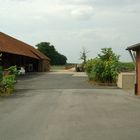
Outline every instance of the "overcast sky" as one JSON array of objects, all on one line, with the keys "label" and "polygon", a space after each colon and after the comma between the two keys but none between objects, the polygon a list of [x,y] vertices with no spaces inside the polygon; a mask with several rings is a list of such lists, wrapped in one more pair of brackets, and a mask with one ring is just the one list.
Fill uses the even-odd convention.
[{"label": "overcast sky", "polygon": [[99,52],[101,48],[112,47],[115,52],[121,56],[121,61],[131,61],[129,54],[126,50],[126,47],[140,42],[140,0],[0,0],[0,31],[10,35],[27,43],[34,46],[40,42],[49,42],[54,45],[57,50],[61,53],[67,56],[69,62],[79,62],[80,51],[82,51],[82,47],[89,51],[88,58],[95,58]]}]

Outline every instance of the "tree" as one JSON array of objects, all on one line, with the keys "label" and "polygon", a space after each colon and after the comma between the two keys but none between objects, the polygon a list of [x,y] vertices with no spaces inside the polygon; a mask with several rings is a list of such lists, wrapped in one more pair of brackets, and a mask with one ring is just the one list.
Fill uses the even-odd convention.
[{"label": "tree", "polygon": [[86,70],[89,76],[89,78],[94,80],[97,81],[105,83],[115,83],[117,79],[118,73],[119,56],[114,53],[111,48],[103,48],[102,50],[101,48],[101,52],[102,53],[98,54],[98,57],[94,59],[88,61],[86,65]]},{"label": "tree", "polygon": [[113,60],[114,61],[118,61],[120,56],[116,55],[112,50],[112,48],[102,48],[101,50],[101,54],[98,54],[98,57],[103,61],[109,61]]},{"label": "tree", "polygon": [[87,53],[88,53],[84,47],[83,50],[81,53],[80,59],[83,60],[83,64],[86,64],[87,58]]},{"label": "tree", "polygon": [[67,60],[66,56],[65,56],[61,54],[56,51],[55,47],[48,42],[42,42],[36,45],[39,51],[41,52],[51,59],[50,63],[53,65],[65,65]]}]

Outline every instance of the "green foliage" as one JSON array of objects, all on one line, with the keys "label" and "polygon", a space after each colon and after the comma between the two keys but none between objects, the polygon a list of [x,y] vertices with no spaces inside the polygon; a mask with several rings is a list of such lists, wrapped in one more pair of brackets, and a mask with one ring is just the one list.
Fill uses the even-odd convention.
[{"label": "green foliage", "polygon": [[85,68],[90,80],[94,80],[99,82],[108,83],[115,83],[117,79],[118,73],[118,64],[119,56],[118,56],[114,53],[113,52],[111,48],[104,48],[102,49],[101,50],[101,54],[98,54],[98,57],[94,59],[92,59],[88,61],[87,62]]},{"label": "green foliage", "polygon": [[135,70],[135,64],[132,62],[119,62],[119,72],[130,72]]},{"label": "green foliage", "polygon": [[16,78],[18,74],[18,72],[16,66],[12,66],[6,70],[10,71],[10,75],[7,75],[3,76],[3,77],[0,83],[0,96],[8,95],[12,93],[13,93],[14,89],[15,81],[16,83]]},{"label": "green foliage", "polygon": [[17,76],[18,75],[18,71],[16,66],[12,66],[10,67],[6,70],[10,71],[10,74]]},{"label": "green foliage", "polygon": [[90,80],[101,81],[102,81],[102,74],[100,73],[103,73],[104,69],[104,65],[102,61],[98,58],[93,59],[89,60],[88,60],[85,66],[85,68]]},{"label": "green foliage", "polygon": [[7,75],[5,76],[4,77],[2,83],[3,84],[8,86],[6,87],[13,88],[16,81],[15,80],[15,75]]},{"label": "green foliage", "polygon": [[117,61],[118,62],[120,56],[116,55],[112,50],[112,48],[102,48],[101,50],[101,54],[98,54],[98,57],[103,61]]},{"label": "green foliage", "polygon": [[42,42],[36,45],[38,48],[38,50],[44,54],[52,60],[50,61],[52,65],[65,65],[67,60],[66,56],[65,56],[61,54],[56,51],[55,47],[48,42]]},{"label": "green foliage", "polygon": [[86,67],[86,71],[89,75],[90,74],[92,70],[96,63],[97,60],[98,62],[98,59],[96,58],[94,59],[92,59],[88,60],[85,67]]},{"label": "green foliage", "polygon": [[7,95],[11,94],[14,90],[15,79],[15,75],[6,75],[5,77],[4,75],[2,82],[0,84],[0,96]]}]

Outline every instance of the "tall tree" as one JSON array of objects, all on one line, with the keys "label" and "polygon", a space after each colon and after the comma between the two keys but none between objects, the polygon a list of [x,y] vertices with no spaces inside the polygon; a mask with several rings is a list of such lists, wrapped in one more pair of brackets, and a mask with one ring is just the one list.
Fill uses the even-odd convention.
[{"label": "tall tree", "polygon": [[84,47],[81,53],[80,51],[81,54],[80,59],[83,60],[83,64],[86,64],[87,59],[87,55],[88,51],[87,52],[85,48]]},{"label": "tall tree", "polygon": [[36,45],[39,51],[41,52],[51,59],[51,64],[54,65],[65,65],[67,60],[66,56],[65,56],[61,54],[56,51],[55,47],[48,42],[42,42]]}]

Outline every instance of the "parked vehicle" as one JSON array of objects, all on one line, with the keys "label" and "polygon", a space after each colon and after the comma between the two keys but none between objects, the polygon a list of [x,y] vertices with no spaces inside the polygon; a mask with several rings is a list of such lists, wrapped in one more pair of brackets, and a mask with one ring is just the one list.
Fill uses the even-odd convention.
[{"label": "parked vehicle", "polygon": [[77,64],[75,68],[76,72],[84,72],[84,68],[83,64]]},{"label": "parked vehicle", "polygon": [[18,73],[20,75],[25,75],[25,71],[24,67],[17,67]]}]

